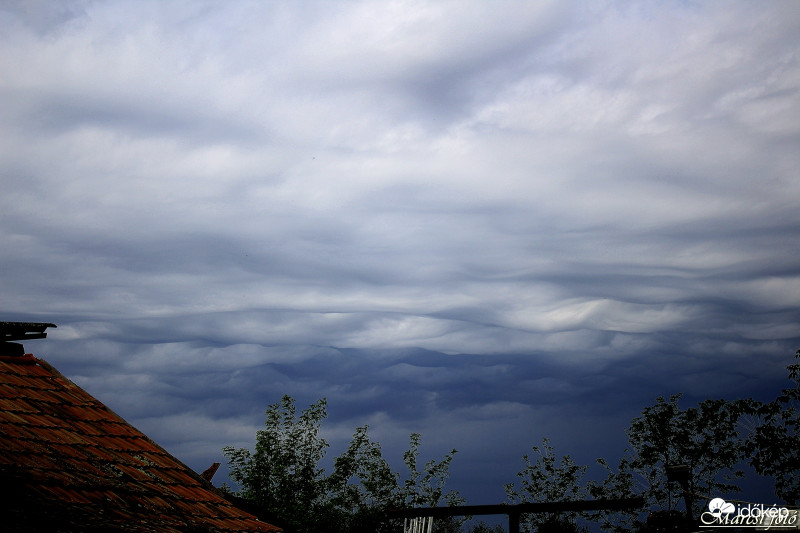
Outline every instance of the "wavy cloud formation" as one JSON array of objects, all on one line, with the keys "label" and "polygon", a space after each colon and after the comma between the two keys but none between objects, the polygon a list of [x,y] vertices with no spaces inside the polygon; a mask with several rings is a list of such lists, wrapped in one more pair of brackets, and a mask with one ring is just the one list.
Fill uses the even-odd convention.
[{"label": "wavy cloud formation", "polygon": [[[307,403],[326,395],[331,406],[330,436],[340,443],[356,425],[369,421],[389,451],[402,449],[409,431],[422,431],[435,447],[463,449],[462,490],[473,499],[498,500],[526,450],[544,435],[582,458],[621,451],[628,420],[657,395],[685,391],[690,397],[772,395],[781,386],[787,360],[800,343],[800,179],[800,66],[797,59],[800,10],[795,2],[711,2],[700,4],[409,2],[279,3],[40,2],[9,2],[0,7],[0,222],[2,319],[58,322],[48,341],[28,346],[196,467],[204,470],[225,444],[246,445],[266,406],[288,393]],[[589,429],[598,437],[590,446],[580,435]]]}]

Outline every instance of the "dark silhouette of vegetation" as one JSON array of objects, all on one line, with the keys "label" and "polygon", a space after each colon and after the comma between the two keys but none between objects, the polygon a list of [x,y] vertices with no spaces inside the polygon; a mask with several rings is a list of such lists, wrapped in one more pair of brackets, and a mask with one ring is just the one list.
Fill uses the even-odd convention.
[{"label": "dark silhouette of vegetation", "polygon": [[753,428],[744,445],[744,455],[749,459],[749,463],[758,474],[773,477],[775,486],[775,494],[789,505],[797,506],[800,502],[800,349],[795,354],[796,363],[788,365],[789,377],[793,382],[793,386],[782,390],[781,394],[772,402],[764,404],[750,401],[745,404],[745,413],[758,417],[759,423]]},{"label": "dark silhouette of vegetation", "polygon": [[[534,456],[524,455],[525,468],[517,474],[519,484],[510,483],[504,486],[510,503],[554,502],[586,499],[586,490],[583,480],[587,467],[578,465],[566,454],[558,462],[553,449],[546,437],[540,446],[533,446]],[[520,530],[532,532],[575,532],[586,531],[585,527],[578,526],[577,521],[578,513],[539,513],[523,515],[520,521]]]},{"label": "dark silhouette of vegetation", "polygon": [[[409,473],[404,477],[392,470],[382,454],[380,444],[370,439],[367,426],[357,428],[347,450],[335,459],[332,473],[328,476],[319,465],[329,445],[320,435],[321,422],[327,417],[326,401],[321,399],[297,416],[293,398],[287,395],[278,403],[269,406],[266,412],[265,428],[257,432],[254,452],[244,448],[225,447],[223,451],[228,460],[231,479],[239,485],[239,490],[233,494],[245,499],[266,513],[280,517],[291,529],[300,533],[347,531],[366,532],[398,531],[403,524],[384,519],[387,509],[422,506],[457,505],[464,501],[456,491],[444,491],[455,449],[439,461],[430,460],[419,469],[418,461],[421,438],[419,434],[411,434],[409,450],[402,456]],[[439,520],[436,530],[440,532],[459,531],[461,520]]]},{"label": "dark silhouette of vegetation", "polygon": [[[517,503],[643,497],[647,505],[641,510],[584,512],[581,517],[598,522],[604,529],[615,532],[681,531],[687,529],[686,504],[695,520],[712,498],[741,491],[736,482],[744,476],[742,467],[749,464],[756,473],[774,478],[775,495],[789,505],[797,505],[800,497],[800,350],[796,351],[794,364],[787,366],[793,384],[772,401],[708,399],[686,409],[680,406],[681,394],[658,398],[633,420],[626,432],[629,445],[615,469],[604,459],[596,460],[607,475],[599,481],[585,479],[588,466],[576,464],[568,454],[558,459],[547,438],[531,454],[523,456],[525,467],[517,474],[517,481],[504,486],[510,503]],[[402,459],[408,473],[404,476],[392,470],[382,454],[380,444],[370,439],[367,426],[358,427],[346,451],[336,459],[329,476],[319,465],[329,445],[320,435],[320,424],[327,416],[325,399],[317,401],[297,417],[292,397],[284,396],[282,401],[267,408],[265,428],[257,432],[254,451],[225,447],[231,477],[240,487],[235,494],[271,515],[279,517],[297,532],[385,532],[402,530],[402,522],[386,519],[388,509],[463,504],[464,500],[456,491],[444,492],[455,449],[440,460],[418,465],[421,436],[413,433]],[[521,532],[586,532],[579,513],[525,514],[520,519]],[[465,519],[437,519],[434,532],[459,532]],[[500,533],[504,528],[480,523],[468,529],[472,533]]]},{"label": "dark silhouette of vegetation", "polygon": [[[800,496],[800,440],[798,429],[800,422],[800,362],[787,366],[794,387],[786,389],[772,402],[764,403],[750,399],[732,400],[706,400],[693,407],[684,410],[679,407],[680,394],[669,399],[657,398],[654,406],[646,407],[640,416],[634,419],[627,433],[630,446],[614,470],[603,458],[597,461],[606,470],[607,476],[602,482],[589,482],[588,491],[595,498],[645,497],[650,514],[648,521],[642,520],[639,513],[596,513],[592,518],[600,521],[604,528],[616,532],[669,530],[669,524],[684,528],[683,515],[677,510],[684,506],[683,489],[677,482],[668,480],[666,470],[667,465],[687,465],[688,469],[686,481],[693,519],[697,519],[711,498],[741,491],[736,481],[744,476],[741,466],[749,463],[758,475],[773,476],[775,495],[789,505],[796,505]],[[750,418],[749,433],[742,434],[743,420]],[[799,349],[794,356],[800,361]]]},{"label": "dark silhouette of vegetation", "polygon": [[505,530],[502,525],[498,524],[494,526],[491,526],[482,521],[468,528],[468,533],[505,533]]},{"label": "dark silhouette of vegetation", "polygon": [[[683,487],[667,478],[667,466],[687,465],[687,485],[689,494],[714,495],[731,493],[741,489],[733,482],[743,476],[743,472],[736,468],[741,459],[741,444],[737,435],[737,424],[741,411],[737,403],[720,400],[705,400],[696,407],[681,409],[679,405],[680,395],[673,395],[667,400],[661,397],[657,398],[654,405],[645,408],[640,416],[634,419],[627,431],[629,446],[614,472],[603,458],[597,462],[608,471],[604,482],[589,483],[589,492],[596,498],[611,498],[641,496],[647,501],[646,507],[657,512],[657,517],[682,516],[672,512],[685,504]],[[635,530],[645,526],[636,512],[618,513],[600,513],[596,516],[607,529],[619,532]],[[693,516],[698,517],[707,501],[693,497],[692,504]]]}]

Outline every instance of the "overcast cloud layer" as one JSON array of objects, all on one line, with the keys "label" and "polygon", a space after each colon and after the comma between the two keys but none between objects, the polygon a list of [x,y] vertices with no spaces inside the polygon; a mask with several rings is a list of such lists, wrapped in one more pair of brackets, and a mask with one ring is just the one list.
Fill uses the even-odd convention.
[{"label": "overcast cloud layer", "polygon": [[250,445],[267,405],[290,393],[302,405],[327,396],[332,414],[326,431],[337,452],[356,426],[367,422],[388,453],[398,456],[411,431],[420,431],[430,454],[459,448],[451,482],[474,503],[498,503],[529,447],[548,435],[559,451],[587,460],[624,449],[624,427],[655,395],[684,392],[690,397],[775,397],[800,336],[800,3],[796,2],[458,2],[3,2],[0,6],[0,319],[55,321],[48,339],[26,345],[199,471],[221,458],[222,445]]}]

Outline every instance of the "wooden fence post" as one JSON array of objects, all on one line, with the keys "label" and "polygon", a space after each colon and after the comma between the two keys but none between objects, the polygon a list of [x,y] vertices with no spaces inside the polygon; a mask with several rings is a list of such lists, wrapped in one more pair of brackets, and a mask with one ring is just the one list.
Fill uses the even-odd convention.
[{"label": "wooden fence post", "polygon": [[509,526],[509,533],[519,533],[520,529],[520,514],[516,512],[508,512]]}]

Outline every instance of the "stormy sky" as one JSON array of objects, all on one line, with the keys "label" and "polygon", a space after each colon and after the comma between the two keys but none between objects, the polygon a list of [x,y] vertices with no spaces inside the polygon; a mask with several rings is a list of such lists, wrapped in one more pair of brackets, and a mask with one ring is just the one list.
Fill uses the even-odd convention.
[{"label": "stormy sky", "polygon": [[330,414],[324,431],[336,456],[357,426],[367,423],[397,467],[410,432],[423,433],[423,456],[438,457],[457,447],[450,485],[474,503],[499,503],[530,448],[548,436],[559,454],[570,453],[582,462],[621,454],[629,421],[658,396],[683,392],[689,402],[712,397],[772,399],[787,382],[785,369],[800,341],[800,2],[768,2],[379,2],[5,1],[0,12],[0,319],[56,322],[47,339],[27,346],[196,470],[222,460],[223,445],[251,446],[267,405],[290,393],[302,407],[325,396]]}]

